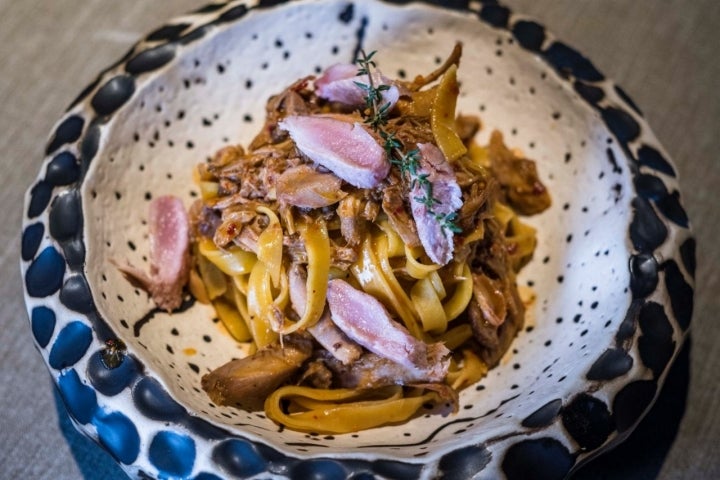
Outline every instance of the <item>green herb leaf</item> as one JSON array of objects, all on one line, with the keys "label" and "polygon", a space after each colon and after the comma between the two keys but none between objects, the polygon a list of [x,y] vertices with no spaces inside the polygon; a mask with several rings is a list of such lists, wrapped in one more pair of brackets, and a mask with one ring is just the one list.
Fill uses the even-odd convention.
[{"label": "green herb leaf", "polygon": [[424,195],[414,199],[427,207],[428,214],[433,215],[436,220],[446,232],[461,233],[461,229],[456,223],[457,213],[441,214],[436,213],[432,208],[442,203],[433,194],[433,186],[428,178],[428,174],[418,174],[420,154],[418,148],[403,153],[403,145],[396,137],[394,132],[388,132],[383,128],[387,125],[391,106],[389,102],[382,104],[383,98],[382,92],[390,90],[390,85],[375,85],[372,76],[372,69],[376,67],[376,63],[372,60],[377,51],[373,51],[368,54],[362,49],[357,62],[359,66],[358,75],[367,75],[368,84],[357,81],[353,82],[365,92],[365,109],[359,113],[364,117],[364,122],[380,135],[384,142],[383,146],[389,157],[392,165],[397,166],[404,181],[410,183],[410,189],[420,185],[423,190]]}]

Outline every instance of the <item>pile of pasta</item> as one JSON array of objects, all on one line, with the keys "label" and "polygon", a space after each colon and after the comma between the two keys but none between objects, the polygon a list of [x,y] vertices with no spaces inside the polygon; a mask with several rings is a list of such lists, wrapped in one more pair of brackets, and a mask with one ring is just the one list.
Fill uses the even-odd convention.
[{"label": "pile of pasta", "polygon": [[[236,341],[248,343],[251,355],[272,348],[280,350],[293,335],[307,336],[306,330],[318,321],[326,308],[328,280],[339,278],[380,301],[390,314],[415,337],[429,344],[441,342],[452,352],[449,371],[442,386],[425,384],[389,385],[359,389],[315,386],[301,370],[263,399],[266,416],[289,429],[314,432],[345,433],[406,421],[432,405],[441,410],[456,408],[456,393],[479,380],[497,363],[522,325],[524,315],[515,280],[517,272],[529,261],[536,246],[535,230],[520,220],[509,183],[495,176],[496,162],[523,158],[505,147],[498,132],[487,147],[473,141],[474,131],[464,137],[453,126],[451,134],[463,143],[461,151],[451,162],[462,188],[464,205],[459,217],[460,233],[456,235],[453,260],[442,266],[429,260],[422,246],[407,244],[381,207],[383,190],[366,191],[345,185],[344,189],[364,203],[365,220],[360,242],[350,246],[342,234],[341,220],[334,208],[303,209],[280,203],[271,192],[244,197],[217,171],[202,163],[194,174],[202,198],[192,208],[193,229],[192,250],[193,265],[188,288],[197,300],[212,305],[225,328]],[[232,159],[220,162],[224,169],[235,162],[247,162],[254,152],[274,148],[301,162],[312,164],[291,147],[287,138],[259,141],[247,152],[238,147]],[[414,102],[428,102],[426,109],[454,107],[456,98],[447,99],[448,92],[439,92],[436,86],[411,91],[395,115],[403,115]],[[289,274],[293,263],[301,263],[306,270],[306,308],[301,316],[292,309]],[[238,234],[231,242],[218,241],[218,234],[233,226],[237,230],[246,229],[252,245]],[[322,112],[331,112],[334,107],[313,97],[312,91],[302,91],[302,97]],[[423,122],[436,138],[449,133],[430,127],[430,118],[418,117],[416,105],[412,122]],[[269,103],[269,122],[278,122],[283,111],[270,112],[273,99]],[[494,325],[492,315],[500,319],[502,325]]]}]

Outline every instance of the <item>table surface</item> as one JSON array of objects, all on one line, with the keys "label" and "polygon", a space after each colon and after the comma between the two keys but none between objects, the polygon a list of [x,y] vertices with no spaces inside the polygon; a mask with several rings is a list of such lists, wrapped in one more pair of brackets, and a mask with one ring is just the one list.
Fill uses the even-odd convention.
[{"label": "table surface", "polygon": [[[720,457],[717,446],[720,435],[720,324],[715,317],[720,308],[720,258],[720,223],[717,212],[720,177],[720,58],[715,47],[720,44],[720,3],[716,0],[505,0],[506,5],[543,23],[561,39],[587,55],[601,71],[621,85],[639,105],[678,167],[685,205],[698,241],[697,291],[691,341],[679,357],[654,408],[626,443],[585,466],[574,478],[585,479],[720,478]],[[19,239],[24,191],[38,172],[49,130],[76,94],[103,68],[121,56],[140,37],[173,16],[203,5],[202,0],[149,1],[145,0],[0,0],[0,161],[4,179],[0,193],[0,269],[0,437],[0,478],[95,479],[122,478],[122,473],[103,451],[74,431],[55,394],[46,369],[31,343],[19,272]]]}]

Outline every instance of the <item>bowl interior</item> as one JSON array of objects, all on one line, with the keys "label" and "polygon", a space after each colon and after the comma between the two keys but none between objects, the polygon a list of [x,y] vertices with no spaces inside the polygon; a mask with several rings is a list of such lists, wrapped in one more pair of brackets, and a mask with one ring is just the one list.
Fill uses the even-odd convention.
[{"label": "bowl interior", "polygon": [[[376,2],[356,2],[349,12],[346,2],[295,2],[280,10],[252,11],[241,22],[219,27],[202,41],[186,46],[172,63],[139,81],[137,94],[110,121],[100,150],[90,167],[82,192],[87,258],[87,277],[99,312],[150,373],[156,376],[179,402],[194,414],[246,437],[262,441],[291,454],[377,455],[420,460],[426,455],[448,450],[470,436],[476,443],[516,432],[523,419],[553,399],[565,399],[584,389],[588,368],[609,347],[631,301],[628,267],[631,181],[624,152],[616,146],[596,111],[587,106],[560,76],[517,44],[509,33],[479,22],[471,15],[425,6],[393,6]],[[534,158],[554,200],[551,209],[526,221],[537,227],[539,244],[532,262],[523,270],[518,282],[534,296],[526,325],[499,366],[477,385],[462,391],[458,415],[424,416],[398,426],[332,437],[282,430],[263,415],[214,405],[200,388],[201,376],[230,359],[246,353],[213,318],[212,310],[197,303],[177,314],[156,313],[146,295],[132,287],[110,263],[113,259],[148,269],[147,211],[150,198],[166,194],[181,196],[189,207],[197,194],[192,183],[192,168],[225,144],[247,144],[263,124],[265,100],[299,77],[315,74],[335,63],[352,61],[359,35],[363,36],[366,50],[377,50],[378,67],[387,75],[409,78],[433,70],[459,40],[465,48],[459,73],[462,92],[457,111],[481,116],[483,126],[478,139],[484,144],[493,128],[502,131],[507,144]]]}]

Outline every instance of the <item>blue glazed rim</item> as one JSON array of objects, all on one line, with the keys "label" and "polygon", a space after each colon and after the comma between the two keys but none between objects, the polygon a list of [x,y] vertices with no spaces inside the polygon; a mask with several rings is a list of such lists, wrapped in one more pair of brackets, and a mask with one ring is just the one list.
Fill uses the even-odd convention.
[{"label": "blue glazed rim", "polygon": [[[21,264],[32,332],[37,346],[45,355],[67,409],[76,424],[82,425],[126,470],[139,477],[188,477],[198,468],[196,438],[212,443],[210,463],[218,469],[198,473],[192,478],[208,480],[223,475],[245,478],[264,474],[292,478],[415,478],[431,475],[461,479],[480,473],[490,461],[490,452],[484,445],[466,446],[445,454],[429,471],[426,465],[401,461],[321,458],[297,459],[266,445],[243,439],[190,414],[174,400],[152,376],[144,374],[141,362],[130,354],[109,375],[101,360],[103,349],[89,350],[117,337],[96,309],[84,271],[85,251],[80,190],[89,165],[99,150],[102,126],[135,94],[138,77],[173,62],[182,46],[198,41],[219,25],[241,20],[250,10],[280,7],[288,1],[260,0],[254,7],[239,1],[210,4],[191,13],[212,18],[200,25],[177,20],[157,29],[106,70],[74,100],[68,111],[89,99],[89,106],[81,113],[68,113],[56,126],[46,147],[47,165],[26,195],[21,251]],[[615,336],[615,346],[603,352],[586,375],[590,388],[565,402],[554,399],[521,422],[533,438],[520,438],[502,453],[501,469],[506,478],[564,478],[599,451],[627,436],[653,403],[662,382],[687,333],[692,316],[695,245],[675,182],[676,170],[657,145],[643,139],[642,132],[648,128],[639,109],[622,89],[608,81],[585,56],[550,35],[541,24],[515,15],[506,7],[494,1],[426,1],[420,3],[463,11],[494,28],[510,32],[519,45],[552,67],[590,107],[596,110],[626,156],[634,185],[633,218],[627,232],[634,250],[628,261],[632,302]],[[113,395],[130,388],[141,415],[168,424],[144,446],[132,419],[99,403],[97,393]],[[594,395],[607,383],[627,375],[634,359],[628,353],[637,337],[640,361],[652,372],[652,378],[631,380],[613,396],[611,407]],[[55,299],[77,319],[56,332],[57,314],[52,302],[43,303],[43,299]],[[674,231],[684,232],[675,256],[661,260],[657,253],[673,236]],[[573,452],[554,437],[537,434],[561,422],[568,440],[578,448]],[[666,306],[649,299],[658,288],[665,288],[670,299]],[[74,366],[90,352],[85,373]],[[353,17],[352,1],[342,14]],[[361,29],[356,51],[364,40]],[[411,2],[384,0],[392,5]],[[673,331],[683,334],[676,342]]]}]

